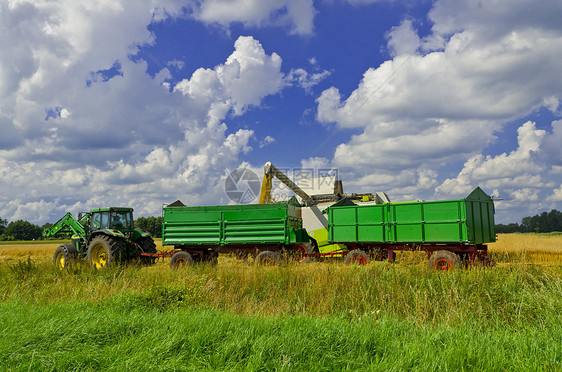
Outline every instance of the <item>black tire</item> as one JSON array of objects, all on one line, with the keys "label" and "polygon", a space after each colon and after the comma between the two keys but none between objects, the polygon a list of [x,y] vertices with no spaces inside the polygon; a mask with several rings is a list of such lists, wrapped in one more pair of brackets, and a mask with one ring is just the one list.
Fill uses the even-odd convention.
[{"label": "black tire", "polygon": [[[153,240],[152,237],[142,237],[138,239],[136,243],[140,246],[142,254],[143,253],[157,253],[156,245]],[[154,265],[156,260],[156,258],[152,257],[147,257],[141,256],[140,258],[140,262],[145,265]]]},{"label": "black tire", "polygon": [[351,251],[346,255],[344,263],[347,265],[353,264],[363,266],[369,264],[370,260],[369,255],[365,252],[359,249],[356,249]]},{"label": "black tire", "polygon": [[190,253],[183,251],[179,251],[175,253],[174,253],[172,257],[171,256],[170,267],[173,270],[193,265],[193,258]]},{"label": "black tire", "polygon": [[256,256],[255,260],[255,264],[259,266],[276,266],[280,264],[281,260],[281,256],[278,252],[268,251],[262,251]]},{"label": "black tire", "polygon": [[105,235],[101,235],[94,238],[89,244],[87,254],[87,260],[90,265],[96,269],[101,269],[106,267],[110,267],[122,261],[125,250],[125,247],[122,241],[113,238]]},{"label": "black tire", "polygon": [[458,255],[452,252],[444,250],[440,250],[433,253],[430,257],[428,261],[428,269],[436,271],[447,271],[457,269],[464,267],[462,261]]},{"label": "black tire", "polygon": [[70,264],[74,263],[77,259],[77,252],[73,244],[63,244],[56,249],[53,258],[53,264],[61,270],[66,269]]}]

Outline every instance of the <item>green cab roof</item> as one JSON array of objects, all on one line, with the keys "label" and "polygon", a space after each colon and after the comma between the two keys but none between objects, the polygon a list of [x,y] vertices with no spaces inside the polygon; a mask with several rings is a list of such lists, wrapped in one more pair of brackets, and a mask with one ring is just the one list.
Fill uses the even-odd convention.
[{"label": "green cab roof", "polygon": [[104,208],[98,208],[90,210],[90,213],[99,212],[132,212],[133,210],[133,208],[121,207],[106,207]]}]

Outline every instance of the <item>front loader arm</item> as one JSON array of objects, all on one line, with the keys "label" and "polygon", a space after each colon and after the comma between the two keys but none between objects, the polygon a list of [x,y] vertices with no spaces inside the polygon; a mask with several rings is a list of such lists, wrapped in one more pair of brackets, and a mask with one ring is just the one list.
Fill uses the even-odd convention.
[{"label": "front loader arm", "polygon": [[73,217],[69,211],[68,213],[51,226],[44,229],[42,233],[43,237],[50,237],[55,236],[61,234],[70,234],[81,237],[81,238],[85,238],[86,234],[86,227],[87,215],[79,221]]}]

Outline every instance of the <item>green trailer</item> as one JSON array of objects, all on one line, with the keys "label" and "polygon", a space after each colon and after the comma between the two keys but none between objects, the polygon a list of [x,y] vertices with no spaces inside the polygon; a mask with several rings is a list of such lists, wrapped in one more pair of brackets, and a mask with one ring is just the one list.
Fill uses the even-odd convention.
[{"label": "green trailer", "polygon": [[252,256],[258,264],[274,264],[280,261],[282,251],[302,257],[310,250],[310,239],[306,231],[302,226],[301,207],[294,197],[286,203],[186,207],[179,201],[163,207],[163,246],[173,245],[176,252],[172,256],[171,267],[199,261],[215,263],[219,253],[235,253],[240,257]]},{"label": "green trailer", "polygon": [[486,243],[495,242],[496,238],[495,229],[493,200],[478,187],[463,199],[453,200],[393,203],[370,205],[357,205],[345,199],[328,208],[328,238],[330,242],[345,244],[349,251],[346,255],[346,262],[365,264],[370,260],[387,258],[393,261],[396,251],[413,250],[422,250],[428,253],[429,267],[433,269],[450,269],[463,265],[488,262]]}]

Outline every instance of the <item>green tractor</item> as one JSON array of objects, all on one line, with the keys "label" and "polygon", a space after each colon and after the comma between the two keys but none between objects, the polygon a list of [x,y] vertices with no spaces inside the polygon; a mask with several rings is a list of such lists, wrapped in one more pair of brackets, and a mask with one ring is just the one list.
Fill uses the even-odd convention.
[{"label": "green tractor", "polygon": [[149,256],[141,256],[141,253],[156,253],[156,246],[149,233],[133,227],[133,208],[110,207],[94,209],[87,213],[79,214],[78,219],[74,218],[70,212],[54,224],[43,231],[43,237],[50,237],[64,235],[71,235],[71,243],[61,245],[57,248],[53,257],[53,263],[62,270],[66,268],[70,262],[85,258],[91,266],[97,269],[111,266],[119,262],[124,262],[139,258],[141,262],[148,264],[154,263],[154,258]]}]

